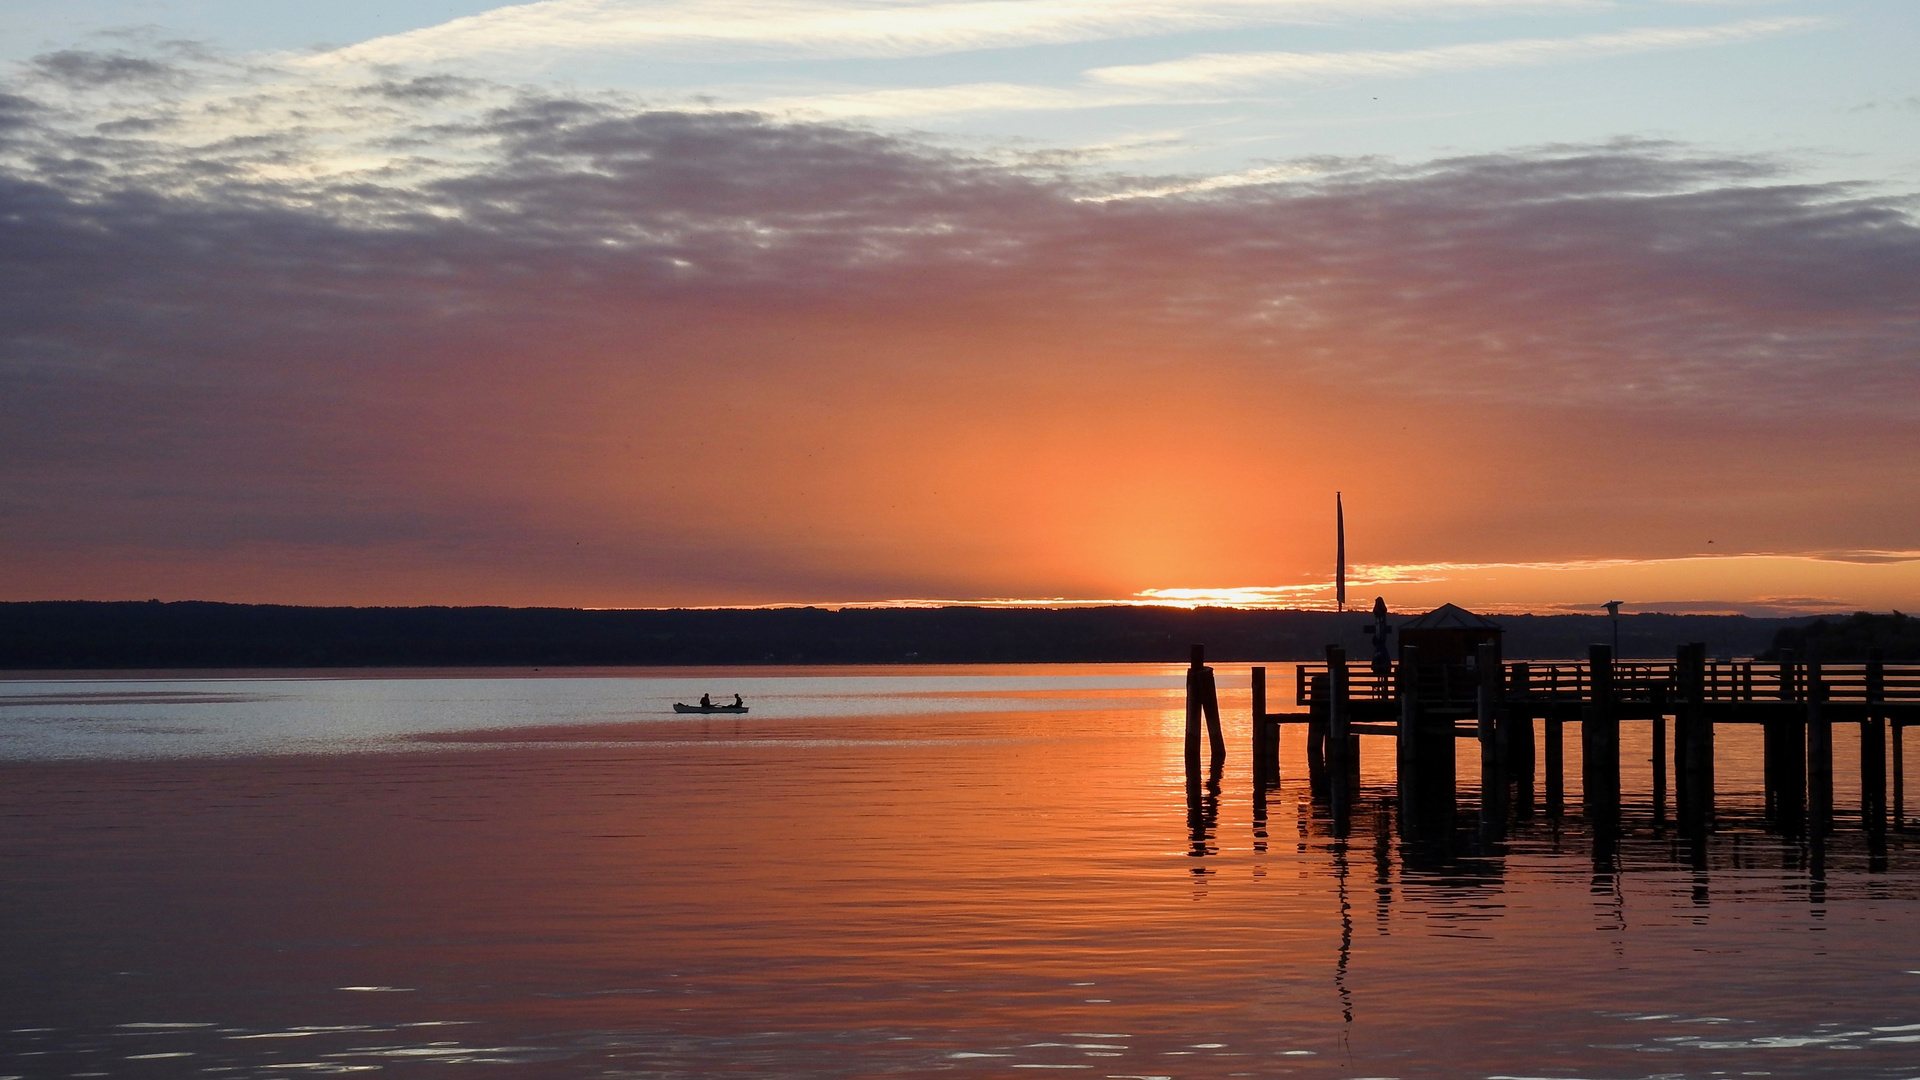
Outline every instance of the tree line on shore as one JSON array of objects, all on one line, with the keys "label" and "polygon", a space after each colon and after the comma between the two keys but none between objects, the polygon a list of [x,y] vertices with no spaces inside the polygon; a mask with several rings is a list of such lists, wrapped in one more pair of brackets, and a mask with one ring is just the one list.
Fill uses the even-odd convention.
[{"label": "tree line on shore", "polygon": [[[487,607],[310,607],[202,602],[0,602],[0,670],[487,666],[1096,662],[1181,662],[1191,643],[1205,643],[1210,660],[1229,662],[1309,660],[1321,657],[1328,643],[1343,644],[1357,660],[1372,654],[1361,612],[1139,607],[1027,608],[826,608],[601,610]],[[1849,659],[1874,635],[1915,646],[1887,659],[1920,658],[1920,628],[1896,612],[1891,623],[1714,615],[1621,615],[1618,625],[1621,657],[1670,657],[1679,643],[1706,642],[1711,656],[1751,656],[1782,647],[1820,650],[1827,660]],[[1508,658],[1584,658],[1589,642],[1611,642],[1614,627],[1605,614],[1500,615]]]}]

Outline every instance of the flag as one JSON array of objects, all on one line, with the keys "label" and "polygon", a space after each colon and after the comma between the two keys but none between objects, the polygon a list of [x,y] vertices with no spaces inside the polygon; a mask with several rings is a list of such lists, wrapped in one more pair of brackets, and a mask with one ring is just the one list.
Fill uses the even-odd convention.
[{"label": "flag", "polygon": [[1336,594],[1337,610],[1343,611],[1346,597],[1346,558],[1343,505],[1340,491],[1336,493]]}]

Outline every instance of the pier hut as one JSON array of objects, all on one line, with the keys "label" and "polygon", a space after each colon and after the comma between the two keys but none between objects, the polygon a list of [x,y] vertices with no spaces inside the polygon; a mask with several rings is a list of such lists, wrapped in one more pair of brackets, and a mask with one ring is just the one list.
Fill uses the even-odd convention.
[{"label": "pier hut", "polygon": [[[1503,662],[1502,629],[1498,623],[1454,604],[1447,603],[1403,624],[1399,629],[1401,660],[1411,664],[1416,677],[1417,696],[1426,709],[1465,708],[1477,709],[1481,663],[1489,657],[1495,668]],[[1398,697],[1397,689],[1387,696]]]},{"label": "pier hut", "polygon": [[1422,664],[1442,664],[1471,668],[1476,665],[1480,646],[1492,644],[1498,657],[1503,631],[1498,623],[1448,602],[1402,625],[1399,629],[1401,647],[1417,649]]}]

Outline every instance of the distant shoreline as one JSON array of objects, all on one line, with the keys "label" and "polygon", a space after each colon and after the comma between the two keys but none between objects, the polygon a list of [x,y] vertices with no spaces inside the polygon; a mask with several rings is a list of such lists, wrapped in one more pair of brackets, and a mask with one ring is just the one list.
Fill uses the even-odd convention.
[{"label": "distant shoreline", "polygon": [[[1127,607],[1035,609],[973,608],[584,609],[473,607],[344,608],[181,602],[36,601],[0,603],[0,673],[11,678],[76,671],[313,673],[316,678],[350,669],[451,670],[562,668],[575,677],[590,668],[743,666],[816,668],[836,665],[1181,662],[1193,642],[1206,644],[1210,661],[1231,662],[1308,660],[1322,656],[1327,643],[1341,643],[1356,657],[1369,655],[1363,612]],[[1640,614],[1620,616],[1619,634],[1622,657],[1671,657],[1677,644],[1705,641],[1710,655],[1746,656],[1765,650],[1780,627],[1807,625],[1819,616],[1779,617]],[[1507,656],[1543,659],[1584,657],[1588,643],[1612,641],[1612,626],[1605,614],[1501,615]]]}]

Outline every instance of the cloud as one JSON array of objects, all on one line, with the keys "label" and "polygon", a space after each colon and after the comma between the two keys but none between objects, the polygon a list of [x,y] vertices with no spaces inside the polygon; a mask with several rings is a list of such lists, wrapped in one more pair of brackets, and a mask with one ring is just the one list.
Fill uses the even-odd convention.
[{"label": "cloud", "polygon": [[1078,196],[1078,201],[1094,203],[1208,193],[1233,188],[1250,187],[1314,179],[1323,174],[1324,166],[1313,162],[1298,162],[1284,165],[1267,166],[1226,174],[1175,181]]},{"label": "cloud", "polygon": [[1372,17],[1528,9],[1586,10],[1601,6],[1589,0],[950,0],[946,2],[862,2],[855,0],[547,0],[508,7],[346,47],[306,60],[308,64],[428,64],[483,55],[551,51],[619,51],[636,56],[672,59],[721,59],[900,57],[1280,24],[1333,22]]},{"label": "cloud", "polygon": [[[1547,534],[1645,555],[1649,499],[1675,518],[1706,512],[1747,550],[1834,551],[1832,573],[1898,573],[1920,493],[1909,404],[1920,390],[1920,238],[1911,200],[1853,186],[1800,184],[1772,163],[1654,142],[1547,147],[1413,164],[1322,158],[1229,177],[1097,177],[1017,168],[898,135],[738,112],[654,110],[618,97],[539,94],[493,84],[340,79],[221,83],[209,75],[190,93],[61,97],[40,82],[1,87],[0,214],[0,591],[10,595],[191,595],[294,600],[702,603],[921,596],[1120,596],[1197,581],[1273,581],[1262,567],[1320,565],[1297,506],[1335,476],[1400,517],[1370,528],[1451,552]],[[1771,585],[1752,595],[1849,595],[1837,587]],[[1658,595],[1735,595],[1666,581]]]},{"label": "cloud", "polygon": [[1396,51],[1214,53],[1155,63],[1097,68],[1086,73],[1090,80],[1111,85],[1165,91],[1247,91],[1275,83],[1363,78],[1395,78],[1445,72],[1534,65],[1683,48],[1696,48],[1736,43],[1823,25],[1823,19],[1786,17],[1693,28],[1651,28],[1559,39],[1524,39]]},{"label": "cloud", "polygon": [[977,112],[1011,113],[1216,102],[1269,89],[1277,84],[1364,78],[1399,78],[1446,72],[1537,65],[1677,49],[1726,45],[1824,25],[1821,19],[1789,17],[1692,28],[1652,28],[1563,39],[1526,39],[1398,51],[1220,53],[1146,64],[1094,68],[1076,84],[1061,86],[1002,83],[978,83],[925,87],[844,90],[768,97],[749,94],[726,105],[713,106],[829,120],[921,118]]},{"label": "cloud", "polygon": [[125,54],[113,54],[69,49],[36,56],[29,64],[29,69],[42,77],[73,88],[93,88],[129,84],[137,86],[165,86],[180,82],[183,73],[180,68],[149,58]]},{"label": "cloud", "polygon": [[975,83],[935,87],[864,90],[776,97],[710,106],[715,111],[745,110],[826,120],[918,118],[979,112],[1018,112],[1086,109],[1160,102],[1160,96],[1102,88],[1052,87],[1005,83]]},{"label": "cloud", "polygon": [[1910,201],[1843,186],[1784,183],[1770,163],[1644,143],[1552,148],[1400,166],[1358,161],[1287,161],[1219,177],[1043,178],[896,138],[828,124],[774,122],[748,113],[651,111],[611,98],[539,97],[478,81],[435,79],[254,86],[164,109],[55,115],[18,92],[4,100],[19,149],[10,166],[15,186],[111,238],[125,235],[112,207],[183,221],[210,214],[227,226],[297,222],[303,243],[471,247],[575,253],[611,273],[697,277],[707,288],[783,280],[799,292],[893,290],[899,280],[1010,274],[1073,284],[1073,302],[1189,321],[1200,332],[1402,390],[1473,396],[1768,410],[1788,404],[1787,385],[1818,400],[1884,410],[1909,380],[1917,254]]}]

